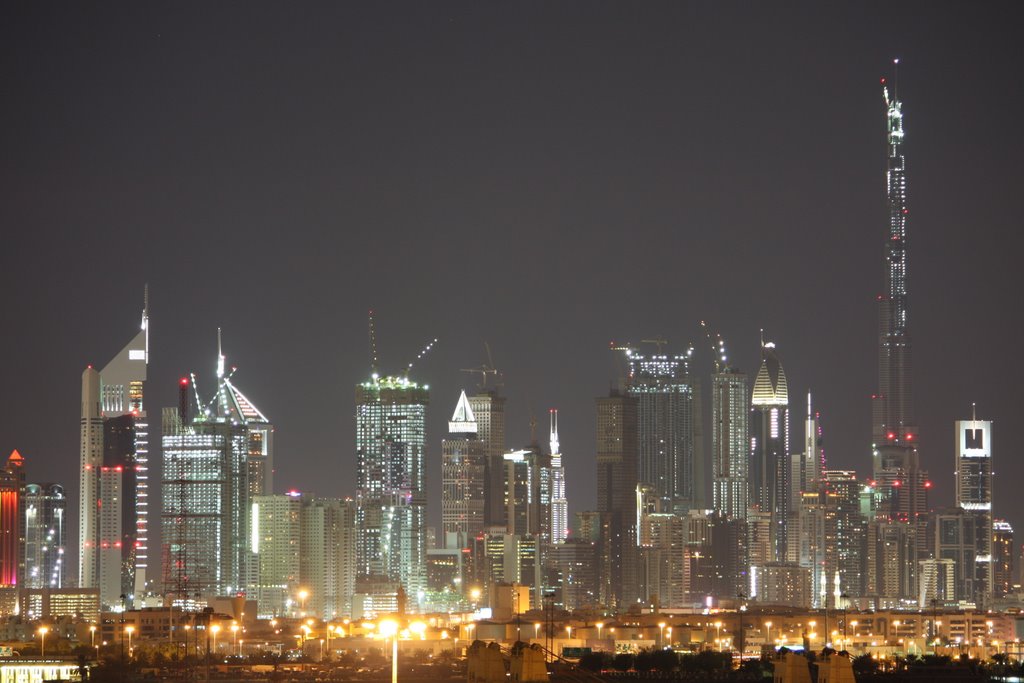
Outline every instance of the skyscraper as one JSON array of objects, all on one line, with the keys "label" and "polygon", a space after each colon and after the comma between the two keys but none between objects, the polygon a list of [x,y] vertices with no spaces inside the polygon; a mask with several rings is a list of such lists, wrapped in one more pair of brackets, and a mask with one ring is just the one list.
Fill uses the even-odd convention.
[{"label": "skyscraper", "polygon": [[486,525],[500,526],[505,524],[505,511],[503,495],[505,439],[505,398],[499,394],[497,388],[489,389],[483,385],[477,394],[469,397],[469,405],[475,417],[477,429],[477,437],[484,445],[486,459],[485,460],[484,521]]},{"label": "skyscraper", "polygon": [[[251,526],[252,522],[248,459],[253,439],[252,432],[272,432],[272,424],[233,383],[234,369],[227,370],[218,332],[217,384],[211,400],[203,402],[193,377],[192,382],[197,408],[194,419],[182,421],[183,407],[163,410],[163,505],[161,514],[164,564],[163,579],[165,590],[182,598],[198,593],[204,596],[232,594],[243,591],[255,592],[258,575],[251,552]],[[190,381],[183,378],[181,386],[186,388]]]},{"label": "skyscraper", "polygon": [[375,371],[369,380],[356,386],[356,437],[358,520],[357,560],[359,576],[397,582],[414,603],[426,588],[426,560],[424,466],[426,451],[425,417],[429,396],[428,386],[416,383],[405,376],[379,376]]},{"label": "skyscraper", "polygon": [[[689,348],[685,354],[669,356],[659,352],[648,356],[642,355],[635,349],[627,347],[623,349],[630,370],[626,384],[627,393],[637,398],[638,452],[638,481],[652,485],[661,499],[663,511],[685,514],[691,509],[702,506],[703,501],[700,432],[699,398],[695,381],[690,375],[689,364],[694,349]],[[665,340],[653,340],[660,347]]]},{"label": "skyscraper", "polygon": [[64,562],[66,542],[66,499],[63,486],[53,483],[29,483],[24,488],[24,522],[25,554],[22,588],[64,588]]},{"label": "skyscraper", "polygon": [[973,595],[959,597],[973,601],[980,608],[987,608],[991,602],[995,584],[992,557],[993,524],[992,509],[992,421],[978,420],[974,414],[972,420],[956,421],[956,506],[966,514],[975,518],[974,527],[976,531],[971,541],[974,547],[973,556],[969,563],[965,558],[957,569],[959,584],[961,573],[964,577],[962,584],[973,586]]},{"label": "skyscraper", "polygon": [[772,514],[772,545],[776,561],[783,562],[787,561],[787,543],[786,530],[791,509],[791,469],[789,435],[788,387],[785,373],[776,353],[774,343],[762,341],[762,361],[754,382],[751,403],[751,458],[749,474],[751,505],[761,512]]},{"label": "skyscraper", "polygon": [[486,476],[487,466],[486,444],[478,438],[478,428],[475,415],[463,390],[450,421],[448,437],[442,441],[442,518],[443,540],[445,548],[470,548],[470,540],[484,530]]},{"label": "skyscraper", "polygon": [[90,365],[83,374],[80,460],[81,466],[79,587],[99,588],[101,605],[108,607],[121,606],[123,595],[130,605],[136,594],[144,591],[148,561],[148,446],[149,442],[147,413],[144,403],[144,388],[149,357],[148,289],[143,308],[140,329],[128,344],[98,373]]},{"label": "skyscraper", "polygon": [[715,368],[712,377],[712,446],[713,506],[716,511],[735,519],[746,519],[749,507],[748,476],[748,452],[749,446],[748,421],[750,412],[747,376],[727,364],[723,347],[722,353],[716,357]]},{"label": "skyscraper", "polygon": [[24,485],[23,458],[16,449],[11,454],[0,473],[0,587],[7,588],[19,587],[19,567],[21,560],[22,523],[21,519],[22,499],[22,489]]},{"label": "skyscraper", "polygon": [[551,542],[555,544],[563,543],[569,531],[568,506],[566,497],[565,474],[563,467],[558,432],[558,410],[553,408],[550,412],[550,455],[551,463],[550,467],[551,479]]},{"label": "skyscraper", "polygon": [[638,399],[612,389],[608,397],[596,398],[597,507],[601,518],[598,554],[600,565],[598,574],[600,602],[607,607],[624,609],[638,600],[637,551],[637,471],[638,426],[637,421]]},{"label": "skyscraper", "polygon": [[889,226],[885,247],[885,263],[884,292],[877,297],[879,312],[879,389],[872,399],[873,425],[873,477],[877,484],[881,505],[879,513],[908,522],[920,531],[919,545],[923,537],[923,516],[927,511],[926,489],[927,473],[921,468],[917,449],[918,431],[914,421],[910,371],[911,347],[909,327],[907,226],[908,219],[906,166],[903,149],[904,135],[902,104],[894,88],[891,98],[885,79],[881,79],[887,114],[887,190]]}]

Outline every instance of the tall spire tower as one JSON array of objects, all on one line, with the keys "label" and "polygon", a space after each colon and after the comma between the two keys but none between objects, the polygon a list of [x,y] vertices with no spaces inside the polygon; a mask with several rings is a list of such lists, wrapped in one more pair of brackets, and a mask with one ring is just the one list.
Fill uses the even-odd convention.
[{"label": "tall spire tower", "polygon": [[879,597],[886,599],[913,599],[917,581],[917,555],[927,551],[926,515],[927,511],[927,472],[921,468],[917,446],[918,432],[914,422],[910,374],[911,346],[909,333],[907,224],[909,215],[904,144],[905,139],[902,106],[897,90],[882,78],[883,96],[886,108],[888,230],[884,249],[885,259],[884,291],[878,295],[879,315],[879,383],[877,393],[872,397],[874,506],[874,535],[902,539],[892,547],[905,547],[906,553],[902,559],[887,556],[882,549],[873,565],[883,567],[898,563],[898,582],[879,581],[876,587]]},{"label": "tall spire tower", "polygon": [[911,348],[908,327],[907,223],[908,219],[906,166],[903,149],[904,137],[902,106],[895,89],[890,94],[886,79],[882,78],[883,94],[887,112],[887,189],[889,225],[885,249],[885,290],[878,297],[880,322],[879,329],[879,389],[873,398],[873,436],[875,444],[916,440],[916,430],[914,426],[910,376]]}]

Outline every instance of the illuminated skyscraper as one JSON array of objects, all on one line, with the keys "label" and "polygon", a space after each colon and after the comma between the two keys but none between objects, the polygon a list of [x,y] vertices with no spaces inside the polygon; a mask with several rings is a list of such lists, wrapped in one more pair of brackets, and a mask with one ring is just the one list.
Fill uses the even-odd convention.
[{"label": "illuminated skyscraper", "polygon": [[149,435],[144,393],[148,362],[149,319],[147,290],[143,308],[140,330],[126,346],[98,373],[90,366],[83,374],[81,442],[80,548],[79,587],[99,588],[101,605],[108,608],[122,605],[122,595],[129,606],[136,595],[144,591],[148,561],[148,522],[149,518],[148,467]]},{"label": "illuminated skyscraper", "polygon": [[22,551],[22,522],[21,518],[22,500],[22,491],[24,484],[23,458],[16,449],[11,454],[0,473],[0,587],[9,588],[21,586],[19,575]]},{"label": "illuminated skyscraper", "polygon": [[64,588],[64,563],[66,543],[66,499],[63,487],[58,484],[49,483],[39,484],[32,483],[24,486],[24,518],[25,557],[22,588]]},{"label": "illuminated skyscraper", "polygon": [[749,474],[751,506],[762,512],[772,514],[772,544],[777,562],[787,561],[787,545],[786,530],[791,509],[791,471],[789,433],[788,387],[785,373],[775,351],[775,343],[762,341],[762,362],[754,382],[751,403],[751,458]]},{"label": "illuminated skyscraper", "polygon": [[[204,596],[233,594],[244,591],[255,592],[258,570],[252,557],[249,464],[254,432],[270,433],[272,424],[233,384],[234,369],[226,370],[218,329],[217,385],[212,397],[207,403],[201,400],[193,379],[197,410],[194,419],[182,422],[182,408],[163,410],[163,487],[162,530],[164,566],[163,579],[165,590],[182,598],[198,593]],[[187,388],[189,381],[183,378],[182,386]]]},{"label": "illuminated skyscraper", "polygon": [[486,444],[478,438],[478,428],[475,415],[463,390],[449,424],[449,435],[442,443],[442,519],[444,548],[460,549],[470,547],[470,540],[484,530],[484,495],[486,480]]},{"label": "illuminated skyscraper", "polygon": [[1012,526],[1006,521],[996,519],[993,523],[993,572],[994,584],[993,597],[1000,598],[1013,592],[1016,579],[1014,568],[1014,534]]},{"label": "illuminated skyscraper", "polygon": [[917,449],[918,431],[914,421],[911,385],[911,347],[909,331],[907,226],[908,219],[906,166],[903,149],[904,135],[902,104],[894,88],[891,98],[886,81],[882,79],[887,115],[887,184],[889,223],[885,248],[885,264],[884,293],[878,296],[879,314],[879,390],[872,398],[873,424],[873,478],[877,483],[880,505],[878,513],[911,524],[919,532],[918,547],[923,550],[924,516],[927,511],[927,472],[921,468]]},{"label": "illuminated skyscraper", "polygon": [[723,347],[722,353],[716,361],[715,370],[712,375],[712,450],[713,506],[716,511],[735,519],[746,519],[749,507],[748,488],[748,456],[749,444],[748,421],[750,412],[747,376],[726,364]]},{"label": "illuminated skyscraper", "polygon": [[[689,374],[689,362],[693,352],[691,347],[685,354],[670,356],[659,353],[646,356],[629,347],[622,349],[630,368],[626,386],[627,393],[638,398],[638,479],[640,483],[652,485],[662,501],[661,509],[666,512],[684,513],[703,505],[699,397],[695,381]],[[664,340],[654,340],[660,346]]]},{"label": "illuminated skyscraper", "polygon": [[957,584],[972,587],[972,595],[959,595],[961,599],[971,600],[980,608],[987,608],[991,603],[995,583],[992,556],[993,527],[992,506],[992,421],[973,419],[955,422],[956,435],[956,506],[975,519],[973,526],[976,532],[969,541],[973,546],[973,558],[969,561],[962,557],[957,568]]},{"label": "illuminated skyscraper", "polygon": [[566,496],[565,477],[558,435],[558,410],[553,408],[550,412],[550,452],[551,464],[550,468],[551,488],[551,519],[550,526],[552,543],[559,544],[564,542],[569,531],[568,508]]},{"label": "illuminated skyscraper", "polygon": [[380,377],[375,371],[370,379],[356,387],[356,479],[358,510],[357,568],[361,577],[398,582],[414,603],[426,589],[426,559],[424,465],[426,450],[425,417],[429,396],[428,386],[418,384],[405,376]]}]

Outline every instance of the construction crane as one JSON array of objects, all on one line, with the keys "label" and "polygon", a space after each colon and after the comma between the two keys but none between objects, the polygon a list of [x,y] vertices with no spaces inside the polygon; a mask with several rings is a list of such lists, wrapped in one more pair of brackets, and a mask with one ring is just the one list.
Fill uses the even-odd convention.
[{"label": "construction crane", "polygon": [[716,333],[713,339],[709,327],[706,322],[702,320],[700,324],[704,331],[707,339],[712,348],[714,368],[714,372],[717,373],[728,368],[725,343],[720,334]]},{"label": "construction crane", "polygon": [[485,340],[484,344],[487,356],[487,362],[476,368],[464,368],[459,370],[462,372],[481,375],[481,381],[477,388],[481,391],[486,391],[487,387],[487,375],[493,375],[495,379],[495,388],[503,386],[498,380],[501,376],[501,372],[494,367],[489,345]]},{"label": "construction crane", "polygon": [[651,339],[646,339],[640,341],[643,343],[656,345],[657,353],[660,355],[662,354],[662,347],[668,344],[668,340],[667,340],[662,337],[658,337]]},{"label": "construction crane", "polygon": [[432,350],[433,346],[437,343],[438,339],[434,338],[424,346],[414,359],[407,364],[404,374],[405,378],[407,379],[411,370],[413,367],[414,363],[420,360],[428,353]]}]

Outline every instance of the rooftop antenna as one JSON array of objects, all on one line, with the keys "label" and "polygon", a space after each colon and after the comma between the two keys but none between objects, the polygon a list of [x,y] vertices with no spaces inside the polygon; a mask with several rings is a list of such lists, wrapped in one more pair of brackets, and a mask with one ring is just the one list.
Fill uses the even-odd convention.
[{"label": "rooftop antenna", "polygon": [[976,403],[972,401],[972,421],[976,421]]},{"label": "rooftop antenna", "polygon": [[371,367],[371,371],[374,376],[378,373],[378,358],[376,342],[374,315],[373,308],[368,311],[368,322],[369,344]]},{"label": "rooftop antenna", "polygon": [[217,333],[218,352],[217,371],[218,380],[224,377],[224,366],[225,358],[222,352],[222,335],[221,328],[218,326]]},{"label": "rooftop antenna", "polygon": [[894,66],[894,70],[893,77],[894,80],[893,85],[893,99],[898,101],[898,72],[899,58],[894,58],[893,62]]},{"label": "rooftop antenna", "polygon": [[765,340],[764,329],[760,327],[760,343],[762,350],[765,346]]}]

